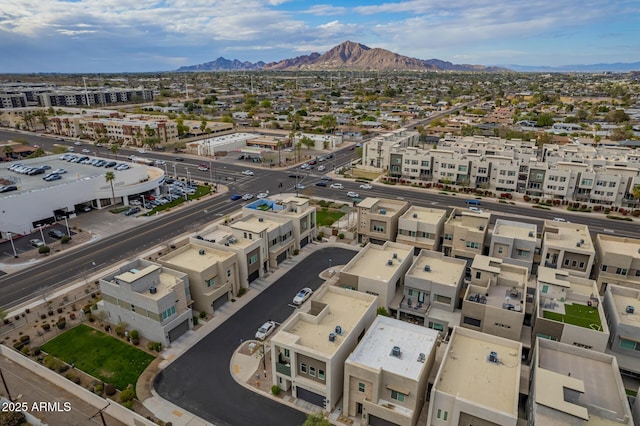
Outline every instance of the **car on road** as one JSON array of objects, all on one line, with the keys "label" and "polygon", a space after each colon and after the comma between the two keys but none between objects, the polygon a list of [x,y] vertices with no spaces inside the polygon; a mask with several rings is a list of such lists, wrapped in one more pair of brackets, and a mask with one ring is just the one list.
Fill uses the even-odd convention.
[{"label": "car on road", "polygon": [[73,143],[75,144],[73,145],[80,146],[83,144],[81,142],[77,141]]},{"label": "car on road", "polygon": [[362,184],[358,187],[360,187],[360,189],[364,189],[368,190],[373,188],[372,185],[368,184],[364,183],[366,184]]},{"label": "car on road", "polygon": [[173,160],[177,161],[182,162],[184,161],[184,158],[178,157],[177,157]]},{"label": "car on road", "polygon": [[48,234],[49,236],[55,239],[60,239],[64,237],[65,235],[63,232],[57,229],[53,229],[48,232]]},{"label": "car on road", "polygon": [[244,197],[240,194],[233,194],[230,199],[233,201],[239,200],[243,198]]},{"label": "car on road", "polygon": [[305,163],[300,166],[300,169],[307,170],[312,168],[309,164]]},{"label": "car on road", "polygon": [[558,222],[569,223],[566,219],[558,217],[557,217],[553,218],[554,223],[555,222]]},{"label": "car on road", "polygon": [[303,176],[302,175],[294,174],[289,174],[289,178],[294,178],[298,179],[299,178],[303,178]]},{"label": "car on road", "polygon": [[38,239],[32,239],[29,241],[29,245],[30,245],[37,248],[38,247],[44,246],[45,244],[42,240]]},{"label": "car on road", "polygon": [[125,217],[126,216],[130,216],[138,213],[142,210],[138,207],[132,207],[130,208],[124,212]]},{"label": "car on road", "polygon": [[82,149],[82,152],[85,153],[89,153],[92,152],[88,149]]},{"label": "car on road", "polygon": [[254,172],[250,170],[245,170],[240,173],[247,176],[254,176]]},{"label": "car on road", "polygon": [[313,292],[310,288],[306,287],[299,291],[293,299],[293,304],[298,306],[303,304],[313,293]]},{"label": "car on road", "polygon": [[326,187],[327,185],[327,183],[326,182],[321,180],[322,181],[318,181],[315,185],[317,186]]},{"label": "car on road", "polygon": [[294,186],[295,189],[301,190],[305,189],[305,186],[302,184],[299,183]]},{"label": "car on road", "polygon": [[273,321],[267,321],[260,327],[258,329],[255,335],[256,339],[261,341],[266,339],[275,329],[277,324]]},{"label": "car on road", "polygon": [[287,148],[282,151],[289,152],[293,152],[293,149],[291,148]]},{"label": "car on road", "polygon": [[482,213],[483,211],[483,210],[477,207],[474,207],[472,206],[468,208],[471,211],[477,213]]},{"label": "car on road", "polygon": [[164,165],[167,163],[163,160],[155,160],[155,165]]},{"label": "car on road", "polygon": [[267,198],[269,196],[268,192],[265,192],[257,194],[256,198],[260,199],[265,198]]},{"label": "car on road", "polygon": [[320,179],[324,181],[332,181],[333,179],[329,176],[322,176]]},{"label": "car on road", "polygon": [[348,197],[353,198],[359,198],[359,194],[355,192],[351,191],[350,190],[347,194]]},{"label": "car on road", "polygon": [[324,165],[320,165],[318,168],[319,173],[320,172],[325,171],[326,167]]},{"label": "car on road", "polygon": [[330,185],[331,190],[332,189],[344,189],[344,186],[340,183],[334,183]]},{"label": "car on road", "polygon": [[201,171],[208,171],[209,169],[209,167],[208,166],[204,164],[200,164],[199,166],[198,164],[198,170]]},{"label": "car on road", "polygon": [[249,193],[242,195],[242,199],[246,201],[251,199],[255,196],[253,194]]}]

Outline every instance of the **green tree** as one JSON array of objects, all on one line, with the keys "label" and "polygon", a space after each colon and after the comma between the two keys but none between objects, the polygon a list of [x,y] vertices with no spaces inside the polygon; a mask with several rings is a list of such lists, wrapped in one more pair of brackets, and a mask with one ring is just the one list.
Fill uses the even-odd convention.
[{"label": "green tree", "polygon": [[115,158],[117,159],[117,154],[119,150],[119,145],[115,143],[113,143],[112,145],[111,143],[110,150],[113,155],[114,153]]},{"label": "green tree", "polygon": [[5,155],[5,157],[10,157],[13,152],[13,150],[12,146],[8,145],[6,145],[3,147],[3,151]]},{"label": "green tree", "polygon": [[201,122],[200,127],[199,127],[202,133],[203,132],[204,132],[207,126],[207,121],[203,119]]},{"label": "green tree", "polygon": [[27,158],[36,158],[41,157],[46,155],[45,151],[41,148],[37,148],[34,152],[30,154]]},{"label": "green tree", "polygon": [[303,426],[331,426],[331,424],[329,420],[320,412],[315,412],[317,413],[308,414]]},{"label": "green tree", "polygon": [[261,101],[261,107],[267,109],[267,108],[271,108],[271,102],[269,100],[265,99]]},{"label": "green tree", "polygon": [[[640,201],[640,185],[635,185],[632,189],[632,193],[633,197],[637,200],[636,203],[639,201]],[[1,316],[0,314],[0,319],[4,319]]]},{"label": "green tree", "polygon": [[107,171],[105,174],[105,181],[110,184],[112,195],[112,205],[115,205],[115,193],[114,189],[113,182],[115,179],[115,173],[112,171]]},{"label": "green tree", "polygon": [[624,112],[624,110],[611,110],[606,114],[605,118],[607,121],[615,123],[621,123],[629,121],[630,119],[629,115]]},{"label": "green tree", "polygon": [[552,126],[554,122],[552,117],[548,114],[544,113],[539,115],[536,121],[536,125],[539,127],[547,127]]},{"label": "green tree", "polygon": [[7,314],[7,311],[3,310],[5,309],[0,308],[0,321],[2,321],[6,318]]},{"label": "green tree", "polygon": [[329,133],[333,133],[333,132],[337,126],[337,120],[335,116],[331,114],[327,114],[329,115],[325,115],[320,119],[319,123],[325,131],[325,132]]}]

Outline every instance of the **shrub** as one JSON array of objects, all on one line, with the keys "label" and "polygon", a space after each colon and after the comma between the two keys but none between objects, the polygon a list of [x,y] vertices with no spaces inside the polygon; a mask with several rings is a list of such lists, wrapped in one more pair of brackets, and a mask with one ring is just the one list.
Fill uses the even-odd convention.
[{"label": "shrub", "polygon": [[240,287],[237,294],[237,297],[241,297],[242,296],[246,293],[247,289],[243,287]]},{"label": "shrub", "polygon": [[18,350],[16,351],[21,351],[22,349],[25,345],[23,342],[18,341],[13,344],[14,349]]},{"label": "shrub", "polygon": [[50,325],[49,323],[43,323],[45,324],[41,324],[43,325],[41,326],[44,331],[49,331],[51,326]]},{"label": "shrub", "polygon": [[116,389],[114,385],[109,383],[104,386],[104,390],[106,395],[108,396],[112,396],[116,393]]},{"label": "shrub", "polygon": [[132,330],[129,334],[129,335],[131,338],[132,339],[139,339],[139,332],[136,330]]},{"label": "shrub", "polygon": [[72,371],[69,371],[65,376],[66,378],[76,384],[80,384],[81,380],[80,379],[76,373]]},{"label": "shrub", "polygon": [[198,318],[197,316],[193,316],[193,324],[194,326],[198,325]]},{"label": "shrub", "polygon": [[85,314],[90,314],[91,312],[91,304],[88,304],[84,306],[83,309],[82,309]]},{"label": "shrub", "polygon": [[125,329],[126,328],[121,325],[120,324],[115,327],[115,332],[118,337],[124,337]]},{"label": "shrub", "polygon": [[205,311],[201,311],[199,315],[199,317],[203,319],[206,318],[206,313]]},{"label": "shrub", "polygon": [[67,244],[71,239],[72,238],[67,235],[64,235],[61,239],[61,241],[60,239],[61,244]]},{"label": "shrub", "polygon": [[45,245],[44,246],[40,246],[37,253],[45,255],[49,254],[51,250],[49,246]]},{"label": "shrub", "polygon": [[162,344],[159,342],[150,342],[147,344],[147,348],[154,351],[159,352],[162,350]]},{"label": "shrub", "polygon": [[135,398],[135,391],[132,385],[130,384],[129,384],[126,389],[120,392],[120,401],[121,403],[125,403],[131,401]]},{"label": "shrub", "polygon": [[63,312],[65,310],[61,307],[58,307],[57,309],[57,313],[59,313],[59,314]]},{"label": "shrub", "polygon": [[104,388],[103,384],[102,383],[98,383],[94,385],[93,389],[94,393],[98,394],[99,395],[103,392]]},{"label": "shrub", "polygon": [[280,391],[280,389],[278,385],[273,385],[271,388],[272,394],[277,395],[279,395]]},{"label": "shrub", "polygon": [[299,254],[299,250],[298,249],[294,249],[293,251],[293,255],[296,256]]},{"label": "shrub", "polygon": [[131,343],[136,346],[140,343],[140,340],[137,338],[131,338]]},{"label": "shrub", "polygon": [[62,319],[58,320],[58,322],[56,324],[57,327],[61,330],[65,328],[66,326],[66,319],[65,321],[63,317]]},{"label": "shrub", "polygon": [[67,370],[69,368],[62,361],[50,355],[47,355],[43,360],[43,365],[48,368],[55,371],[62,372]]},{"label": "shrub", "polygon": [[36,346],[31,348],[31,355],[33,356],[37,356],[41,354],[41,350],[40,347]]},{"label": "shrub", "polygon": [[338,236],[339,239],[343,239],[345,238],[345,234],[343,233],[339,233]]},{"label": "shrub", "polygon": [[22,335],[19,340],[23,343],[26,344],[28,344],[30,341],[30,336],[28,335]]},{"label": "shrub", "polygon": [[20,351],[23,355],[28,356],[31,354],[31,351],[29,346],[24,346]]}]

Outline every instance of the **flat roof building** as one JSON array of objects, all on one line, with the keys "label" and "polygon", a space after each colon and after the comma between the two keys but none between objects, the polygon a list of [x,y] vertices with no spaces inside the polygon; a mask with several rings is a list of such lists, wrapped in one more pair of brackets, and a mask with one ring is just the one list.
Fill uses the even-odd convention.
[{"label": "flat roof building", "polygon": [[637,377],[640,376],[640,289],[609,285],[605,291],[603,307],[610,333],[609,346],[607,352],[616,356],[619,366],[623,374]]},{"label": "flat roof building", "polygon": [[640,239],[621,237],[603,234],[597,234],[595,239],[596,261],[595,271],[598,288],[600,294],[605,294],[607,286],[611,284],[619,286],[628,287],[640,290]]},{"label": "flat roof building", "polygon": [[386,241],[395,241],[398,233],[398,222],[403,213],[409,208],[409,203],[405,201],[368,197],[356,205],[358,217],[357,229],[359,242],[371,242],[377,244],[382,244]]},{"label": "flat roof building", "polygon": [[579,277],[588,278],[595,260],[595,250],[587,225],[578,224],[545,220],[543,225],[542,238],[541,265],[547,267],[565,270],[571,274]]},{"label": "flat roof building", "polygon": [[437,331],[384,316],[377,316],[373,323],[354,351],[350,354],[345,363],[343,406],[347,415],[361,418],[364,424],[377,424],[381,421],[404,426],[415,426],[426,398],[428,379],[435,362],[436,351],[439,341],[439,336]]},{"label": "flat roof building", "polygon": [[444,225],[447,215],[446,209],[435,209],[426,207],[414,206],[410,206],[402,216],[398,219],[398,227],[396,241],[400,243],[411,245],[415,247],[417,252],[421,249],[436,250],[440,250],[440,241],[442,237],[444,229]]},{"label": "flat roof building", "polygon": [[537,228],[535,224],[514,221],[502,219],[497,219],[492,232],[489,252],[489,256],[502,259],[505,263],[526,267],[530,274],[533,264],[537,241]]},{"label": "flat roof building", "polygon": [[490,213],[478,212],[474,212],[469,210],[454,208],[445,224],[443,246],[443,252],[448,256],[468,259],[472,259],[477,255],[483,253],[484,243],[487,234],[491,216]]}]

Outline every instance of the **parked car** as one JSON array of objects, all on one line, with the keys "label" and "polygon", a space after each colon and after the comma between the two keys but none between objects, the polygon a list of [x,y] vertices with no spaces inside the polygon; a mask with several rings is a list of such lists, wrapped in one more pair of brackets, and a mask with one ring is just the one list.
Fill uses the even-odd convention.
[{"label": "parked car", "polygon": [[243,196],[239,194],[234,194],[231,196],[231,200],[234,201],[239,200],[243,198]]},{"label": "parked car", "polygon": [[347,194],[348,197],[353,198],[359,198],[359,194],[355,192],[351,191],[350,190]]},{"label": "parked car", "polygon": [[258,329],[254,337],[258,340],[264,340],[274,331],[276,327],[276,323],[273,321],[267,321]]},{"label": "parked car", "polygon": [[566,219],[558,217],[557,217],[553,218],[554,223],[555,222],[558,222],[569,223]]},{"label": "parked car", "polygon": [[15,185],[6,185],[4,186],[0,186],[0,193],[3,193],[17,190],[17,186]]},{"label": "parked car", "polygon": [[253,194],[247,193],[242,196],[242,199],[246,201],[252,199],[254,197]]},{"label": "parked car", "polygon": [[57,229],[53,229],[48,232],[48,234],[49,236],[55,239],[60,239],[64,237],[65,235],[64,233]]},{"label": "parked car", "polygon": [[29,241],[29,245],[30,245],[37,248],[38,247],[44,246],[45,244],[42,240],[38,239],[32,239]]},{"label": "parked car", "polygon": [[250,170],[245,170],[240,173],[247,176],[254,176],[254,172]]},{"label": "parked car", "polygon": [[136,199],[132,200],[130,200],[129,203],[132,206],[138,207],[142,205],[142,202],[140,200]]},{"label": "parked car", "polygon": [[126,216],[130,216],[138,213],[142,210],[138,207],[132,207],[125,211],[124,214]]},{"label": "parked car", "polygon": [[52,171],[51,174],[63,174],[67,173],[67,170],[62,168],[58,168],[58,169]]},{"label": "parked car", "polygon": [[265,192],[257,194],[256,198],[260,199],[265,198],[267,198],[269,196],[268,192]]},{"label": "parked car", "polygon": [[344,186],[340,183],[334,183],[330,185],[331,190],[332,189],[344,189]]},{"label": "parked car", "polygon": [[61,175],[52,173],[42,178],[47,182],[52,181],[59,180],[63,177]]},{"label": "parked car", "polygon": [[306,287],[299,291],[293,299],[293,304],[298,306],[303,304],[313,293],[313,292],[310,288]]},{"label": "parked car", "polygon": [[359,187],[362,189],[368,189],[366,190],[372,189],[372,185],[368,184],[364,183],[366,184],[361,184]]}]

